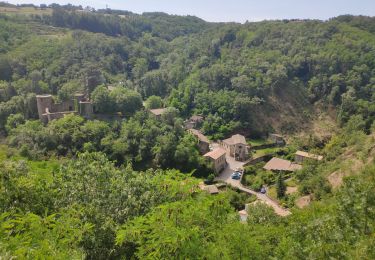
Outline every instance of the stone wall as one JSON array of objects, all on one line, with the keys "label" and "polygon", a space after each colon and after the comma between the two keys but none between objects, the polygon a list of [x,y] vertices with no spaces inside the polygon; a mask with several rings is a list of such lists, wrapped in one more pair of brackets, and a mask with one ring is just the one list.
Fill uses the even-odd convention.
[{"label": "stone wall", "polygon": [[54,103],[52,95],[36,95],[37,101],[37,105],[39,118],[45,123],[47,123],[52,120],[61,118],[67,114],[79,114],[87,118],[92,118],[93,114],[93,104],[89,101],[85,101],[85,94],[76,94],[74,99],[66,101],[59,103]]},{"label": "stone wall", "polygon": [[66,111],[62,112],[55,112],[53,113],[47,112],[46,115],[48,122],[49,122],[53,120],[63,118],[65,115],[70,114],[77,114],[77,112],[75,111]]},{"label": "stone wall", "polygon": [[253,165],[254,165],[260,162],[265,162],[270,160],[271,158],[272,160],[273,154],[268,154],[266,155],[262,155],[264,156],[257,157],[247,162],[244,166]]},{"label": "stone wall", "polygon": [[74,101],[72,100],[68,100],[70,101],[65,101],[60,103],[56,103],[52,104],[52,109],[50,109],[50,113],[61,112],[70,111],[74,111],[75,109],[74,105]]}]

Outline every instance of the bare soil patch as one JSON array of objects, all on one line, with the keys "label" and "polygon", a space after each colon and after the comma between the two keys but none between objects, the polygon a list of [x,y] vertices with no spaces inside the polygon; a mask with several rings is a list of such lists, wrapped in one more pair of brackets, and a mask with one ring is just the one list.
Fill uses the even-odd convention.
[{"label": "bare soil patch", "polygon": [[292,187],[288,186],[286,192],[287,195],[296,193],[298,190],[298,188],[296,187]]},{"label": "bare soil patch", "polygon": [[335,189],[339,187],[343,184],[343,181],[344,173],[337,171],[335,172],[334,172],[328,176],[328,180],[331,185],[333,189]]},{"label": "bare soil patch", "polygon": [[301,197],[297,199],[296,199],[295,203],[297,207],[302,209],[303,208],[308,207],[306,206],[310,205],[311,201],[311,197],[310,195],[306,195],[306,196]]}]

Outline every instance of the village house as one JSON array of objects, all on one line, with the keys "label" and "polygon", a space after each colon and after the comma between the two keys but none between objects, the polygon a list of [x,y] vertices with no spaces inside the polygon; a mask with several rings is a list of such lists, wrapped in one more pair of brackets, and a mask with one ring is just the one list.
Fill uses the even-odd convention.
[{"label": "village house", "polygon": [[204,117],[199,115],[194,115],[184,122],[184,124],[186,129],[193,129],[198,127],[203,123],[204,119]]},{"label": "village house", "polygon": [[206,154],[208,151],[209,153],[209,146],[210,142],[209,139],[198,130],[194,129],[189,129],[188,132],[195,136],[197,138],[199,150],[201,154]]},{"label": "village house", "polygon": [[205,154],[204,157],[212,163],[212,166],[215,173],[218,174],[225,168],[227,164],[226,159],[226,150],[225,150],[221,148],[217,148]]},{"label": "village house", "polygon": [[156,118],[157,119],[161,119],[161,115],[166,111],[166,108],[159,108],[157,109],[151,109],[149,110],[151,114],[153,114]]},{"label": "village house", "polygon": [[220,145],[228,152],[230,156],[234,157],[236,161],[244,161],[248,159],[249,159],[249,147],[244,136],[239,134],[236,134],[231,137],[220,142]]},{"label": "village house", "polygon": [[294,163],[290,161],[274,157],[269,161],[267,162],[263,169],[271,171],[282,172],[282,171],[287,172],[294,172],[294,171],[302,169],[302,166],[298,164]]},{"label": "village house", "polygon": [[295,154],[295,162],[302,164],[304,160],[316,160],[321,161],[323,158],[323,156],[319,155],[317,155],[301,151],[297,151]]},{"label": "village house", "polygon": [[53,99],[52,95],[46,94],[48,95],[37,95],[36,97],[37,103],[37,107],[39,118],[42,122],[47,123],[54,119],[58,119],[63,117],[67,114],[78,114],[86,118],[91,118],[93,114],[94,110],[92,102],[86,98],[85,94],[75,94],[74,99],[65,101],[60,103],[55,103]]},{"label": "village house", "polygon": [[272,142],[278,145],[283,145],[285,144],[285,140],[284,140],[283,136],[282,136],[278,134],[269,134],[269,138],[271,141]]}]

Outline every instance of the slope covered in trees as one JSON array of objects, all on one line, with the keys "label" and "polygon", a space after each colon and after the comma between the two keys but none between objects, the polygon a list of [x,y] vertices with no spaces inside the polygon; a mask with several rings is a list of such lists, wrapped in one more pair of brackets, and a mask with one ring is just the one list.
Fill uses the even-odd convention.
[{"label": "slope covered in trees", "polygon": [[[71,11],[58,8],[49,16],[10,17],[6,16],[1,17],[2,42],[0,62],[2,86],[1,99],[1,118],[3,122],[7,116],[17,110],[26,113],[25,108],[17,107],[14,96],[25,96],[30,93],[56,93],[62,99],[85,87],[91,91],[101,84],[119,84],[139,92],[144,99],[152,95],[164,97],[168,105],[178,108],[184,117],[192,113],[201,113],[209,118],[204,127],[205,134],[221,137],[228,134],[236,128],[255,134],[270,130],[293,131],[314,115],[314,103],[335,108],[340,122],[345,123],[352,114],[363,114],[369,128],[374,116],[374,35],[372,31],[373,19],[364,17],[339,17],[327,22],[315,21],[276,21],[240,24],[207,24],[200,20],[197,27],[190,25],[198,23],[192,18],[181,18],[156,13],[137,15],[134,21],[151,19],[153,27],[147,28],[140,24],[128,25],[128,20],[112,14]],[[126,33],[109,33],[89,20],[84,23],[94,26],[96,31],[84,26],[59,23],[55,17],[62,11],[63,20],[72,23],[87,16],[97,20],[108,30],[115,30],[115,26],[123,26],[126,30],[138,30],[136,38]],[[180,28],[177,33],[169,31],[170,23],[182,24],[191,30]],[[101,32],[107,35],[67,30],[62,27],[81,29],[93,32]],[[63,28],[51,27],[47,24],[56,25]],[[168,35],[162,37],[161,32]]]},{"label": "slope covered in trees", "polygon": [[[239,24],[232,23],[214,24],[192,16],[181,17],[158,13],[135,14],[117,10],[87,10],[80,7],[51,5],[46,13],[37,10],[24,16],[20,6],[16,15],[0,13],[0,256],[25,258],[82,259],[182,259],[256,259],[275,258],[279,259],[374,258],[374,187],[375,55],[375,21],[373,17],[341,16],[328,21],[308,20],[289,20]],[[324,113],[330,113],[339,126],[322,142],[309,135],[307,142],[299,138],[281,153],[289,160],[296,149],[315,150],[326,158],[320,164],[308,163],[295,174],[299,194],[312,196],[314,202],[305,210],[294,208],[293,196],[286,196],[285,184],[281,177],[273,176],[284,203],[292,208],[292,215],[284,218],[275,215],[271,209],[259,204],[251,206],[247,223],[239,223],[238,212],[250,198],[228,187],[215,197],[200,191],[197,184],[211,173],[209,166],[200,155],[195,138],[182,129],[183,120],[194,114],[205,115],[201,131],[215,141],[238,131],[250,137],[264,136],[273,131],[293,135],[298,131],[311,129]],[[71,99],[75,92],[87,92],[99,113],[112,115],[118,111],[125,117],[119,121],[104,117],[88,120],[76,115],[69,115],[44,125],[38,120],[35,95],[40,94],[53,94],[56,102]],[[348,173],[341,188],[336,190],[329,185],[328,177],[334,172]],[[159,120],[152,116],[145,109],[168,107]],[[268,172],[262,176],[250,176],[249,181],[271,178]]]}]

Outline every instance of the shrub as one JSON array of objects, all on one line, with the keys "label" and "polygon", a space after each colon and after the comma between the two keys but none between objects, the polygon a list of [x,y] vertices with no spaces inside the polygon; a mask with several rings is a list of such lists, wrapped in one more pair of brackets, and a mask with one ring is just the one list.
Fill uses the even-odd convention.
[{"label": "shrub", "polygon": [[256,177],[250,185],[251,188],[256,191],[259,191],[262,187],[264,183],[263,182],[258,176],[257,179]]},{"label": "shrub", "polygon": [[209,174],[207,178],[207,182],[211,184],[211,182],[212,184],[215,178],[215,175],[213,174]]},{"label": "shrub", "polygon": [[31,155],[30,150],[28,145],[24,144],[23,144],[20,149],[20,155],[26,158],[30,159],[31,157]]}]

